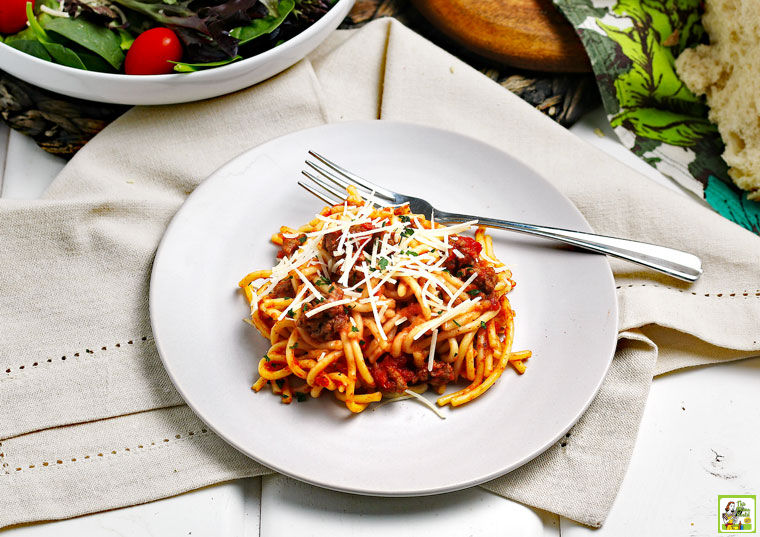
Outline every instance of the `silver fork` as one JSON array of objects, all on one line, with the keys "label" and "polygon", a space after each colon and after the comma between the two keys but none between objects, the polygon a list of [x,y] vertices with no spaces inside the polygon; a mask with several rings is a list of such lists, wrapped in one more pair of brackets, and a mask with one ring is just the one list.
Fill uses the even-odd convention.
[{"label": "silver fork", "polygon": [[306,165],[320,176],[303,169],[303,174],[322,189],[298,180],[298,184],[315,196],[331,205],[342,203],[345,198],[345,188],[352,185],[365,197],[373,194],[375,204],[382,207],[393,206],[408,203],[413,213],[422,214],[428,219],[434,216],[438,223],[459,223],[477,220],[479,225],[530,234],[561,241],[588,250],[613,256],[646,266],[679,279],[692,282],[697,280],[702,273],[701,260],[693,254],[670,248],[642,242],[578,231],[440,211],[425,200],[391,191],[354,174],[315,152],[308,152],[323,165],[307,160]]}]

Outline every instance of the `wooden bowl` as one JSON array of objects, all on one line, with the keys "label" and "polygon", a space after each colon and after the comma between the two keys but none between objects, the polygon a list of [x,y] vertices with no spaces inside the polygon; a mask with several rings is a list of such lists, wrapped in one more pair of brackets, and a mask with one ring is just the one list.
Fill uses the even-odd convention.
[{"label": "wooden bowl", "polygon": [[591,68],[585,49],[572,26],[549,0],[412,0],[416,8],[436,27],[446,35],[477,54],[504,64],[529,70],[559,72],[590,72]]}]

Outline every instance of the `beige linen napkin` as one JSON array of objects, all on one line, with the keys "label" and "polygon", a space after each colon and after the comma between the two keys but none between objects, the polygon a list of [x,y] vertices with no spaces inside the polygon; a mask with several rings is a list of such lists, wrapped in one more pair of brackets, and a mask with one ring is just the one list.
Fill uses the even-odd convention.
[{"label": "beige linen napkin", "polygon": [[211,171],[244,150],[285,133],[331,121],[376,118],[409,121],[454,130],[486,141],[525,161],[571,198],[598,232],[665,244],[695,252],[702,257],[706,273],[697,284],[688,285],[613,259],[620,306],[620,340],[613,364],[597,398],[566,439],[518,470],[484,485],[496,493],[595,526],[603,524],[626,469],[653,374],[688,366],[736,359],[760,353],[760,239],[690,200],[656,185],[583,142],[488,79],[394,21],[381,19],[354,33],[338,32],[308,59],[275,78],[243,92],[210,101],[178,106],[133,109],[98,135],[70,162],[40,201],[0,201],[0,527],[22,522],[62,518],[150,501],[217,482],[269,472],[225,444],[188,410],[163,371],[151,337],[147,306],[149,276],[153,254],[168,221],[184,199]]}]

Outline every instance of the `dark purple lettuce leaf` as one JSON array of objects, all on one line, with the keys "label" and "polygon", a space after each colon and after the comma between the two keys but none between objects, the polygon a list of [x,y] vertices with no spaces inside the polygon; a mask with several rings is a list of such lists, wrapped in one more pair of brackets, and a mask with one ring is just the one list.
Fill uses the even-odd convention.
[{"label": "dark purple lettuce leaf", "polygon": [[78,0],[65,0],[63,4],[63,10],[69,14],[73,18],[77,18],[83,15],[92,19],[97,19],[103,22],[107,23],[111,21],[116,21],[119,26],[123,23],[121,16],[113,9],[107,5],[95,4],[91,4]]},{"label": "dark purple lettuce leaf", "polygon": [[203,63],[221,61],[229,58],[228,53],[218,47],[210,36],[184,28],[177,27],[173,27],[173,29],[178,36],[183,45],[184,54],[183,61],[191,63]]},{"label": "dark purple lettuce leaf", "polygon": [[[163,25],[195,31],[209,38],[208,46],[221,50],[230,58],[238,54],[238,40],[229,35],[229,30],[263,16],[259,0],[228,0],[223,2],[205,3],[189,0],[178,0],[174,3],[167,4],[160,1],[142,0],[112,0],[113,3],[140,13]],[[194,41],[193,48],[197,51],[204,47],[202,39]],[[208,53],[210,55],[214,55],[213,51]]]}]

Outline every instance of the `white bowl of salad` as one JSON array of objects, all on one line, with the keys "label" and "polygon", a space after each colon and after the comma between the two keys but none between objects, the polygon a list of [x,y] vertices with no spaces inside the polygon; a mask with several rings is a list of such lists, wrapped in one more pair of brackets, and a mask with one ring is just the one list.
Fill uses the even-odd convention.
[{"label": "white bowl of salad", "polygon": [[155,105],[187,102],[218,96],[245,88],[273,76],[297,62],[319,45],[344,20],[355,0],[34,0],[0,0],[0,69],[27,82],[61,94],[95,101],[120,104]]}]

